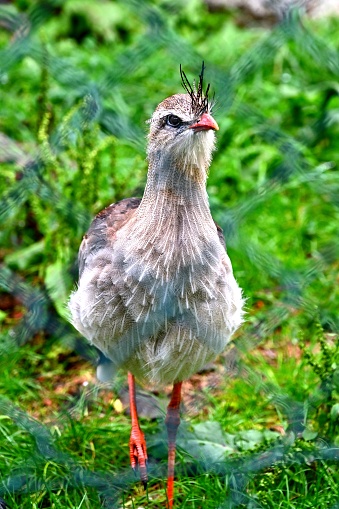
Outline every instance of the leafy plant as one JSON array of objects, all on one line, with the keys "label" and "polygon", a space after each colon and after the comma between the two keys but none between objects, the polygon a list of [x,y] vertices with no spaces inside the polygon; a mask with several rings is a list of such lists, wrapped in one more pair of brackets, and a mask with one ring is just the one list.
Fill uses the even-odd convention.
[{"label": "leafy plant", "polygon": [[[216,94],[215,116],[219,124],[218,143],[207,185],[213,215],[223,228],[235,273],[247,299],[247,320],[236,340],[239,351],[223,371],[222,361],[187,384],[186,399],[194,393],[193,411],[180,439],[177,497],[179,507],[304,508],[334,506],[338,500],[338,348],[337,343],[339,294],[336,282],[338,267],[338,89],[338,20],[311,21],[294,14],[271,29],[237,26],[231,14],[208,12],[203,2],[133,1],[119,2],[33,1],[20,0],[0,7],[0,74],[1,96],[0,141],[0,262],[0,371],[1,411],[0,422],[1,473],[0,494],[14,509],[39,508],[129,507],[146,503],[156,508],[166,500],[162,484],[164,440],[162,419],[145,422],[151,454],[149,493],[143,494],[131,473],[123,446],[128,444],[129,420],[125,417],[121,379],[109,387],[98,387],[93,376],[96,353],[74,333],[66,320],[65,304],[76,279],[76,251],[93,216],[104,207],[126,196],[142,196],[146,173],[144,123],[161,99],[180,90],[178,63],[193,77],[205,59],[208,80]],[[320,326],[314,328],[315,305]],[[300,329],[304,340],[296,342]]]},{"label": "leafy plant", "polygon": [[339,445],[339,343],[338,338],[335,334],[325,333],[318,321],[315,326],[314,338],[311,342],[312,347],[306,347],[305,340],[300,343],[306,363],[310,366],[319,379],[320,383],[314,394],[310,394],[309,399],[310,412],[315,422],[315,428],[320,436],[332,440],[337,445]]}]

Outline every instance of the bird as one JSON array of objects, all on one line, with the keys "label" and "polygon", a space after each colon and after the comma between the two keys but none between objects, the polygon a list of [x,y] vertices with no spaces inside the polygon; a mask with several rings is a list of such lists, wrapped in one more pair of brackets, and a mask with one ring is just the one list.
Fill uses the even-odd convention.
[{"label": "bird", "polygon": [[203,62],[197,84],[195,80],[191,84],[180,64],[180,75],[184,93],[176,93],[160,102],[149,121],[147,154],[148,166],[147,180],[142,198],[127,198],[110,205],[97,214],[82,241],[79,251],[79,279],[77,289],[70,295],[69,304],[72,324],[91,344],[95,345],[109,362],[98,365],[98,378],[104,380],[121,368],[128,373],[128,380],[131,420],[131,435],[129,445],[130,462],[133,470],[139,469],[140,477],[145,486],[147,482],[147,452],[145,438],[138,421],[135,383],[152,384],[157,387],[174,384],[165,418],[168,440],[167,507],[172,509],[174,502],[174,472],[177,430],[180,422],[181,384],[221,353],[243,321],[243,294],[233,274],[222,230],[213,220],[209,205],[206,183],[215,145],[215,133],[220,129],[212,114],[214,99],[209,97],[210,84],[204,87],[205,66]]}]

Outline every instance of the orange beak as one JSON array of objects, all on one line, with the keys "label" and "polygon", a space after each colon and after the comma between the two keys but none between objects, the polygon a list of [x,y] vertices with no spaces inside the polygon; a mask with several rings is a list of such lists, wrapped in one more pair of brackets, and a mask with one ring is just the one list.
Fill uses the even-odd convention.
[{"label": "orange beak", "polygon": [[219,127],[217,123],[211,115],[207,113],[203,113],[199,121],[191,125],[189,128],[193,129],[196,131],[208,130],[212,129],[215,130],[219,130]]}]

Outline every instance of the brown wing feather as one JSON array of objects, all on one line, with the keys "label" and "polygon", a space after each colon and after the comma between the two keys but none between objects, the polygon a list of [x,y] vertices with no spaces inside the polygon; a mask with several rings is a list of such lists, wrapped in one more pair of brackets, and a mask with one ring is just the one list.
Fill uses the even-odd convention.
[{"label": "brown wing feather", "polygon": [[93,255],[106,246],[108,237],[112,240],[116,232],[133,216],[141,201],[141,198],[127,198],[110,205],[106,208],[97,214],[90,226],[88,231],[84,236],[79,251],[78,259],[79,267],[79,280],[86,265],[86,261],[90,255]]}]

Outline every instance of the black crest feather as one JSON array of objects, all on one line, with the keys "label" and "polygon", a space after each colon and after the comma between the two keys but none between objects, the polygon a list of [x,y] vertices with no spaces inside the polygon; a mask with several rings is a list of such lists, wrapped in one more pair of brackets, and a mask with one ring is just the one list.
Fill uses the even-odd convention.
[{"label": "black crest feather", "polygon": [[205,93],[203,87],[203,82],[205,66],[203,61],[202,63],[202,68],[199,77],[198,87],[194,79],[193,83],[193,87],[190,83],[180,63],[180,72],[182,83],[182,85],[189,95],[191,99],[192,105],[192,111],[198,115],[208,111],[211,107],[208,95],[210,87],[210,82],[207,86]]}]

